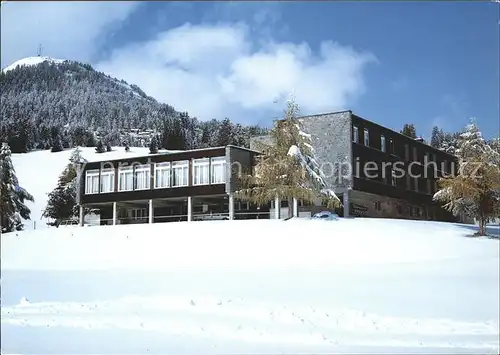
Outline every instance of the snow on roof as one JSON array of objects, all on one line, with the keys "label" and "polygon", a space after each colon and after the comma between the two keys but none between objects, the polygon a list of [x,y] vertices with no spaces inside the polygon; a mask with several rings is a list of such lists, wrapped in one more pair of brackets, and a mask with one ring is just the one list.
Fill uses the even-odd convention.
[{"label": "snow on roof", "polygon": [[2,70],[4,73],[8,71],[12,70],[18,67],[19,66],[34,66],[44,62],[57,63],[57,64],[62,63],[66,60],[59,59],[55,59],[50,57],[42,57],[36,56],[34,57],[27,57],[19,60],[13,63]]},{"label": "snow on roof", "polygon": [[149,154],[149,147],[130,147],[130,150],[127,152],[124,147],[112,147],[112,152],[96,153],[94,149],[93,151],[86,150],[82,152],[83,158],[88,162],[96,162],[136,158],[148,156],[153,156],[167,154],[180,153],[185,151],[183,150],[159,150],[157,154]]}]

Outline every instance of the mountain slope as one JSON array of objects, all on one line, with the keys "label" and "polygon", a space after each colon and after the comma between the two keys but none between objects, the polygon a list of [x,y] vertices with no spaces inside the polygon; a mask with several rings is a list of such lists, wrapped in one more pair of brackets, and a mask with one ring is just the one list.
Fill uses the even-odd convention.
[{"label": "mountain slope", "polygon": [[[1,104],[0,140],[8,140],[13,152],[24,152],[34,149],[46,149],[60,142],[64,148],[76,145],[93,146],[96,140],[101,138],[111,145],[122,145],[126,139],[129,145],[146,145],[155,133],[160,136],[162,147],[173,149],[189,149],[212,145],[229,144],[247,145],[249,136],[263,132],[256,127],[246,127],[230,124],[230,132],[223,128],[226,123],[218,121],[201,122],[185,113],[177,112],[171,105],[160,103],[149,96],[137,86],[96,71],[88,64],[44,57],[29,57],[16,62],[5,68],[0,74]],[[138,131],[147,132],[139,139],[133,140]]]}]

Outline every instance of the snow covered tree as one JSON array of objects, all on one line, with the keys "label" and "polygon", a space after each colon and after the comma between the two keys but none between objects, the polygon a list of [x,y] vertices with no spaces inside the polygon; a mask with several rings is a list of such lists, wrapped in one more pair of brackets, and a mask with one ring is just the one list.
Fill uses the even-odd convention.
[{"label": "snow covered tree", "polygon": [[151,140],[149,147],[149,153],[152,154],[157,154],[158,152],[158,141],[156,137],[157,136],[153,136],[153,138]]},{"label": "snow covered tree", "polygon": [[444,207],[456,215],[463,214],[476,219],[479,225],[478,235],[486,235],[486,224],[491,220],[500,216],[500,153],[486,143],[473,119],[460,136],[458,140],[458,148],[456,152],[459,159],[459,170],[458,175],[440,179],[438,183],[440,189],[434,196],[434,200],[444,203]]},{"label": "snow covered tree", "polygon": [[[257,204],[264,204],[279,198],[288,200],[291,207],[293,198],[314,204],[319,199],[326,203],[328,207],[333,208],[340,206],[340,201],[333,191],[327,185],[326,180],[315,159],[310,136],[302,131],[300,122],[297,118],[299,110],[298,106],[292,98],[287,104],[284,114],[284,119],[276,122],[270,133],[270,143],[261,142],[257,143],[258,149],[262,154],[257,157],[256,165],[252,173],[241,177],[242,188],[236,192],[237,198]],[[293,212],[289,207],[289,218]]]},{"label": "snow covered tree", "polygon": [[414,139],[417,138],[416,129],[414,125],[412,124],[404,124],[404,126],[400,133]]},{"label": "snow covered tree", "polygon": [[441,146],[437,148],[449,154],[456,155],[456,152],[458,147],[458,143],[461,133],[457,132],[458,133],[445,133],[442,139]]},{"label": "snow covered tree", "polygon": [[95,149],[96,153],[103,153],[105,152],[105,148],[103,143],[102,140],[99,140],[97,143],[96,147]]},{"label": "snow covered tree", "polygon": [[444,134],[443,130],[438,127],[439,126],[434,126],[432,130],[430,144],[432,147],[437,148],[439,149],[442,145],[444,140]]},{"label": "snow covered tree", "polygon": [[219,129],[217,138],[217,142],[216,145],[219,146],[224,146],[228,145],[233,144],[234,130],[233,124],[231,122],[228,118],[225,118],[222,122]]},{"label": "snow covered tree", "polygon": [[0,229],[3,233],[18,230],[22,230],[23,226],[22,219],[29,220],[31,211],[23,202],[28,201],[34,202],[33,196],[20,186],[16,174],[11,157],[10,147],[7,143],[3,143],[0,149]]},{"label": "snow covered tree", "polygon": [[[84,162],[80,149],[77,146],[73,151],[70,157],[70,161],[60,176],[58,182],[57,186],[53,191],[49,193],[47,205],[42,215],[43,217],[53,219],[46,224],[52,226],[59,226],[62,221],[68,219],[75,218],[78,216],[78,212],[76,200],[78,191],[77,180],[77,164]],[[91,212],[88,209],[86,213]]]}]

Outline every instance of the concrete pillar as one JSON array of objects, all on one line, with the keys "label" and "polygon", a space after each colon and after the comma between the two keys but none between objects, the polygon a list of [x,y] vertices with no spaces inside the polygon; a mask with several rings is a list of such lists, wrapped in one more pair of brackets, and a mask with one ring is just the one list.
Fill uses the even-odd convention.
[{"label": "concrete pillar", "polygon": [[232,220],[234,219],[234,196],[231,192],[229,195],[229,203],[228,201],[229,207],[229,219]]},{"label": "concrete pillar", "polygon": [[281,206],[281,202],[278,196],[276,196],[274,204],[275,208],[275,219],[280,219]]},{"label": "concrete pillar", "polygon": [[187,198],[187,221],[192,221],[192,197],[190,196],[188,197]]},{"label": "concrete pillar", "polygon": [[113,219],[112,224],[115,225],[117,224],[117,202],[113,202]]},{"label": "concrete pillar", "polygon": [[151,223],[149,224],[154,223],[154,210],[153,201],[151,198],[149,201],[149,205],[148,222]]},{"label": "concrete pillar", "polygon": [[349,207],[349,194],[350,190],[346,190],[343,195],[343,203],[344,217],[349,217],[350,208]]},{"label": "concrete pillar", "polygon": [[80,204],[79,209],[79,224],[80,226],[84,226],[84,216],[85,218],[84,211],[84,206]]},{"label": "concrete pillar", "polygon": [[298,200],[295,198],[293,198],[293,215],[294,217],[298,217],[299,216],[298,207]]}]

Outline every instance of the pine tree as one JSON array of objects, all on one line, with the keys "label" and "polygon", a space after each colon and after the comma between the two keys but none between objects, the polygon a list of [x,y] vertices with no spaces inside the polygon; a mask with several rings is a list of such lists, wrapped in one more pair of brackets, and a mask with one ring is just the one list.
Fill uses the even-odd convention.
[{"label": "pine tree", "polygon": [[438,129],[440,128],[438,126],[434,126],[432,130],[430,145],[435,148],[439,148],[442,146],[444,139],[444,133],[442,129]]},{"label": "pine tree", "polygon": [[51,130],[51,152],[59,152],[63,150],[61,139],[60,129],[56,127],[52,127]]},{"label": "pine tree", "polygon": [[152,154],[157,154],[158,152],[158,141],[156,137],[157,136],[153,136],[153,138],[151,140],[149,147],[149,153]]},{"label": "pine tree", "polygon": [[228,118],[225,118],[222,122],[220,126],[217,138],[217,146],[224,146],[228,145],[233,144],[234,130],[234,128],[232,124]]},{"label": "pine tree", "polygon": [[[257,162],[253,172],[242,176],[241,180],[242,188],[235,193],[238,198],[260,205],[272,201],[276,198],[288,200],[290,205],[293,198],[314,204],[319,199],[323,200],[331,209],[340,206],[340,201],[333,191],[328,188],[324,177],[314,157],[310,136],[301,130],[301,125],[297,117],[299,108],[292,98],[287,104],[284,114],[284,119],[276,122],[270,133],[270,143],[259,142],[257,148],[262,154],[257,157]],[[289,207],[289,217],[292,216],[293,211]]]},{"label": "pine tree", "polygon": [[22,230],[23,226],[22,219],[29,220],[31,211],[23,202],[28,201],[34,202],[33,196],[20,186],[15,171],[12,161],[10,148],[7,143],[3,143],[0,152],[0,229],[3,233],[18,230]]},{"label": "pine tree", "polygon": [[485,142],[475,122],[471,121],[459,138],[456,153],[459,159],[459,175],[440,179],[438,182],[440,189],[434,196],[434,200],[444,203],[444,207],[456,215],[463,214],[476,219],[479,225],[479,235],[486,235],[486,224],[493,219],[500,217],[500,153]]},{"label": "pine tree", "polygon": [[400,133],[414,139],[417,138],[416,129],[414,125],[412,124],[404,124],[404,126]]},{"label": "pine tree", "polygon": [[43,217],[53,219],[46,224],[53,226],[59,226],[61,222],[68,219],[75,218],[78,216],[78,212],[76,200],[77,196],[77,164],[83,162],[80,149],[77,146],[73,151],[70,157],[70,161],[60,176],[58,182],[57,186],[49,195],[47,205],[42,215]]},{"label": "pine tree", "polygon": [[105,148],[103,144],[102,140],[99,140],[97,143],[97,144],[95,149],[96,153],[103,153],[105,152]]}]

